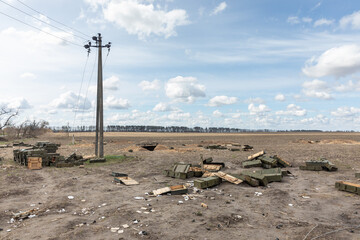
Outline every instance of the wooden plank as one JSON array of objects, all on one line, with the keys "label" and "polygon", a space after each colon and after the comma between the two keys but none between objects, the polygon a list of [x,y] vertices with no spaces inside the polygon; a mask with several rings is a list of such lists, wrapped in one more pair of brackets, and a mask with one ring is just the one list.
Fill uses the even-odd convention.
[{"label": "wooden plank", "polygon": [[219,171],[222,167],[221,165],[211,164],[204,164],[203,166],[204,170],[209,171]]},{"label": "wooden plank", "polygon": [[248,156],[248,160],[252,160],[256,158],[265,154],[265,153],[264,149],[263,151],[261,151],[250,156]]},{"label": "wooden plank", "polygon": [[220,171],[220,172],[215,173],[215,175],[227,181],[235,184],[239,184],[243,182],[244,181],[240,179],[225,173]]},{"label": "wooden plank", "polygon": [[154,197],[155,196],[156,196],[167,193],[171,191],[171,188],[169,187],[163,187],[165,188],[156,189],[158,190],[153,190]]},{"label": "wooden plank", "polygon": [[117,182],[120,182],[126,185],[138,185],[139,183],[133,179],[129,177],[115,177],[115,179],[113,179]]}]

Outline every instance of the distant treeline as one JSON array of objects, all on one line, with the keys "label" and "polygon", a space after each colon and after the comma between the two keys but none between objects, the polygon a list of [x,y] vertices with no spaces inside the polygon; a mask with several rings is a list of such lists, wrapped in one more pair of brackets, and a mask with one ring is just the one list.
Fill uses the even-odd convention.
[{"label": "distant treeline", "polygon": [[[133,125],[129,126],[109,125],[104,128],[104,132],[169,132],[184,133],[188,132],[207,133],[233,133],[256,132],[324,132],[321,130],[280,130],[260,129],[256,130],[235,128],[213,127],[205,127],[207,128],[199,127],[170,126],[165,127],[163,126],[137,126]],[[51,130],[55,132],[95,132],[96,128],[95,126],[79,126],[75,127],[63,126],[61,127],[50,127]],[[345,131],[348,132],[355,132],[353,131]],[[344,132],[343,130],[338,132]]]}]

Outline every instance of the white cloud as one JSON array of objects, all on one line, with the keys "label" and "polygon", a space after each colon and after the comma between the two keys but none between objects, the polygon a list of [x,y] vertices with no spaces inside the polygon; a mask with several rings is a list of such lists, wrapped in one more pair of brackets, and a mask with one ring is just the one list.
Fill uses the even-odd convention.
[{"label": "white cloud", "polygon": [[304,17],[303,16],[302,21],[306,23],[311,23],[313,19],[309,17]]},{"label": "white cloud", "polygon": [[175,100],[176,101],[186,102],[189,103],[193,103],[197,98],[206,96],[205,91],[205,86],[200,84],[197,84],[197,79],[194,77],[187,77],[177,76],[177,77],[169,79],[165,86],[166,95],[170,98]]},{"label": "white cloud", "polygon": [[288,23],[293,24],[298,24],[302,22],[306,23],[310,23],[314,20],[312,18],[308,17],[304,17],[300,19],[298,16],[289,16],[287,20]]},{"label": "white cloud", "polygon": [[284,111],[283,110],[279,111],[276,112],[276,115],[284,115],[301,116],[305,116],[307,112],[306,110],[301,108],[301,107],[294,104],[290,104],[286,107],[288,108]]},{"label": "white cloud", "polygon": [[347,28],[345,27],[349,26],[353,29],[360,29],[360,11],[357,11],[352,14],[345,16],[344,17],[340,19],[339,23],[341,28]]},{"label": "white cloud", "polygon": [[326,124],[329,124],[329,118],[321,114],[319,114],[314,117],[300,119],[300,123],[307,125],[313,125],[317,127],[322,127]]},{"label": "white cloud", "polygon": [[27,109],[32,108],[32,107],[26,99],[22,97],[18,98],[14,98],[9,100],[0,100],[0,106],[4,106],[11,109]]},{"label": "white cloud", "polygon": [[262,99],[258,97],[256,98],[250,98],[245,100],[244,102],[248,104],[252,104],[250,103],[257,104],[262,104],[266,102]]},{"label": "white cloud", "polygon": [[110,90],[114,91],[118,90],[118,88],[119,78],[115,76],[112,76],[104,80],[104,83],[103,88],[106,90]]},{"label": "white cloud", "polygon": [[59,98],[54,99],[50,104],[50,107],[53,107],[61,109],[75,109],[75,108],[88,110],[89,109],[90,109],[92,105],[91,105],[90,101],[83,96],[81,94],[80,96],[71,91],[68,91],[68,92],[61,94]]},{"label": "white cloud", "polygon": [[282,94],[277,94],[274,99],[277,101],[285,101],[286,99],[284,95]]},{"label": "white cloud", "polygon": [[220,106],[227,105],[235,104],[237,102],[237,98],[236,97],[220,96],[216,96],[209,100],[208,106],[216,107]]},{"label": "white cloud", "polygon": [[347,92],[360,91],[360,82],[359,80],[354,83],[352,80],[349,80],[348,83],[344,84],[341,84],[333,88],[337,91],[340,92]]},{"label": "white cloud", "polygon": [[137,35],[141,40],[153,34],[167,38],[171,36],[175,36],[176,34],[175,27],[189,24],[188,16],[185,10],[181,9],[175,9],[170,11],[156,10],[153,4],[140,3],[142,1],[126,0],[120,1],[112,0],[103,7],[104,18],[108,21],[116,23],[119,26],[123,28],[130,34]]},{"label": "white cloud", "polygon": [[299,17],[295,16],[289,16],[287,20],[288,23],[292,24],[296,24],[300,23],[300,21]]},{"label": "white cloud", "polygon": [[326,82],[316,79],[312,81],[307,81],[303,83],[303,90],[302,90],[305,95],[309,97],[318,98],[327,100],[332,99],[331,93],[331,89],[328,86]]},{"label": "white cloud", "polygon": [[216,110],[213,112],[213,116],[218,117],[222,117],[225,115],[218,110]]},{"label": "white cloud", "polygon": [[312,77],[320,77],[332,75],[338,77],[344,76],[360,71],[360,47],[354,44],[352,45],[345,45],[338,47],[332,48],[326,51],[318,57],[314,57],[306,62],[305,66],[302,70],[305,75]]},{"label": "white cloud", "polygon": [[181,111],[178,109],[173,107],[166,103],[161,102],[157,104],[153,109],[153,111],[158,112],[162,112],[177,111]]},{"label": "white cloud", "polygon": [[130,106],[129,100],[127,99],[118,98],[118,99],[113,96],[108,96],[110,97],[107,97],[104,103],[105,106],[111,109],[128,109]]},{"label": "white cloud", "polygon": [[35,74],[28,72],[24,73],[19,76],[24,79],[26,79],[33,80],[37,78]]},{"label": "white cloud", "polygon": [[250,113],[250,115],[262,115],[266,112],[268,112],[272,110],[270,109],[264,104],[260,104],[257,106],[254,104],[252,103],[248,105],[248,109]]},{"label": "white cloud", "polygon": [[161,85],[159,80],[155,79],[155,80],[151,82],[149,81],[143,81],[138,84],[138,85],[143,91],[152,90],[158,90],[160,89],[160,85]]},{"label": "white cloud", "polygon": [[350,107],[344,106],[346,107],[341,107],[337,108],[337,110],[331,112],[331,116],[332,115],[336,117],[353,117],[357,114],[360,113],[360,108]]},{"label": "white cloud", "polygon": [[184,121],[184,119],[187,119],[191,117],[191,114],[189,113],[172,113],[168,115],[167,114],[167,118],[170,120],[175,121]]},{"label": "white cloud", "polygon": [[318,20],[314,22],[314,27],[317,27],[325,25],[330,25],[334,23],[334,20],[330,20],[325,18],[321,18],[323,19],[318,19]]},{"label": "white cloud", "polygon": [[213,11],[211,14],[212,15],[216,15],[221,12],[225,10],[227,6],[226,2],[221,2]]}]

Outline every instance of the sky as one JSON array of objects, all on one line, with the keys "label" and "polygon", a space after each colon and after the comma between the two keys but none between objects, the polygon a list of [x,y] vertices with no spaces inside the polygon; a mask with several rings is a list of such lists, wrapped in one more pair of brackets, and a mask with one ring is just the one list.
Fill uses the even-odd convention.
[{"label": "sky", "polygon": [[346,130],[360,131],[360,1],[346,0],[226,0],[54,0],[50,1],[30,0],[0,0],[0,105],[20,110],[16,123],[26,120],[47,120],[51,126],[64,126],[95,125],[96,82],[97,72],[97,49],[93,48],[89,55],[83,45],[95,35],[101,32],[104,43],[111,42],[110,52],[103,48],[104,125],[134,125],[222,127],[258,129],[289,130],[293,129]]}]

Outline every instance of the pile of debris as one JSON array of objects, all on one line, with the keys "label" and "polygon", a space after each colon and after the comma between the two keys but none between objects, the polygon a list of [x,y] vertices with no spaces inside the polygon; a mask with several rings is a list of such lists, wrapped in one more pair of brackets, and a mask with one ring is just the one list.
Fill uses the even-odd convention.
[{"label": "pile of debris", "polygon": [[46,166],[54,166],[59,168],[66,167],[70,167],[83,165],[88,159],[90,163],[100,162],[104,162],[107,160],[104,158],[95,158],[93,157],[85,158],[81,155],[74,153],[65,158],[65,157],[56,152],[61,145],[45,141],[40,141],[35,144],[30,146],[32,147],[21,149],[13,149],[13,156],[14,161],[22,165],[26,166],[30,169],[40,169]]},{"label": "pile of debris", "polygon": [[320,158],[319,160],[315,160],[307,161],[304,163],[307,165],[303,166],[300,166],[299,169],[301,170],[320,171],[324,170],[325,171],[337,171],[338,168],[333,164],[325,158]]},{"label": "pile of debris", "polygon": [[[239,174],[230,174],[220,171],[226,165],[222,162],[214,162],[212,158],[208,158],[204,159],[201,156],[201,161],[199,165],[194,165],[186,163],[175,163],[170,170],[165,170],[164,173],[165,176],[176,178],[183,179],[194,177],[202,177],[194,180],[194,187],[201,189],[206,188],[212,187],[220,184],[224,180],[237,185],[243,182],[247,183],[251,186],[257,187],[258,186],[266,186],[269,182],[282,181],[282,177],[291,174],[290,172],[277,167],[269,169],[260,170],[254,171],[247,170],[243,171]],[[281,159],[279,160],[272,157],[271,159],[275,159],[276,163],[270,166],[291,166],[289,163]],[[160,192],[165,191],[170,192],[170,190],[164,188],[159,190]],[[264,162],[267,161],[266,164],[269,165],[267,158],[264,158]]]},{"label": "pile of debris", "polygon": [[38,142],[34,145],[31,145],[31,147],[22,149],[14,149],[13,152],[14,157],[14,161],[17,162],[22,165],[28,166],[29,164],[28,160],[32,157],[35,158],[41,158],[41,162],[38,161],[37,167],[33,169],[39,169],[44,166],[48,166],[55,165],[57,162],[64,161],[64,157],[57,153],[56,152],[60,144],[56,144],[48,142]]},{"label": "pile of debris", "polygon": [[272,156],[267,156],[264,150],[259,152],[254,154],[248,157],[247,161],[242,162],[242,167],[244,168],[261,167],[267,169],[276,168],[281,167],[279,168],[287,167],[291,167],[292,165],[288,162],[284,160],[280,157],[276,155]]}]

